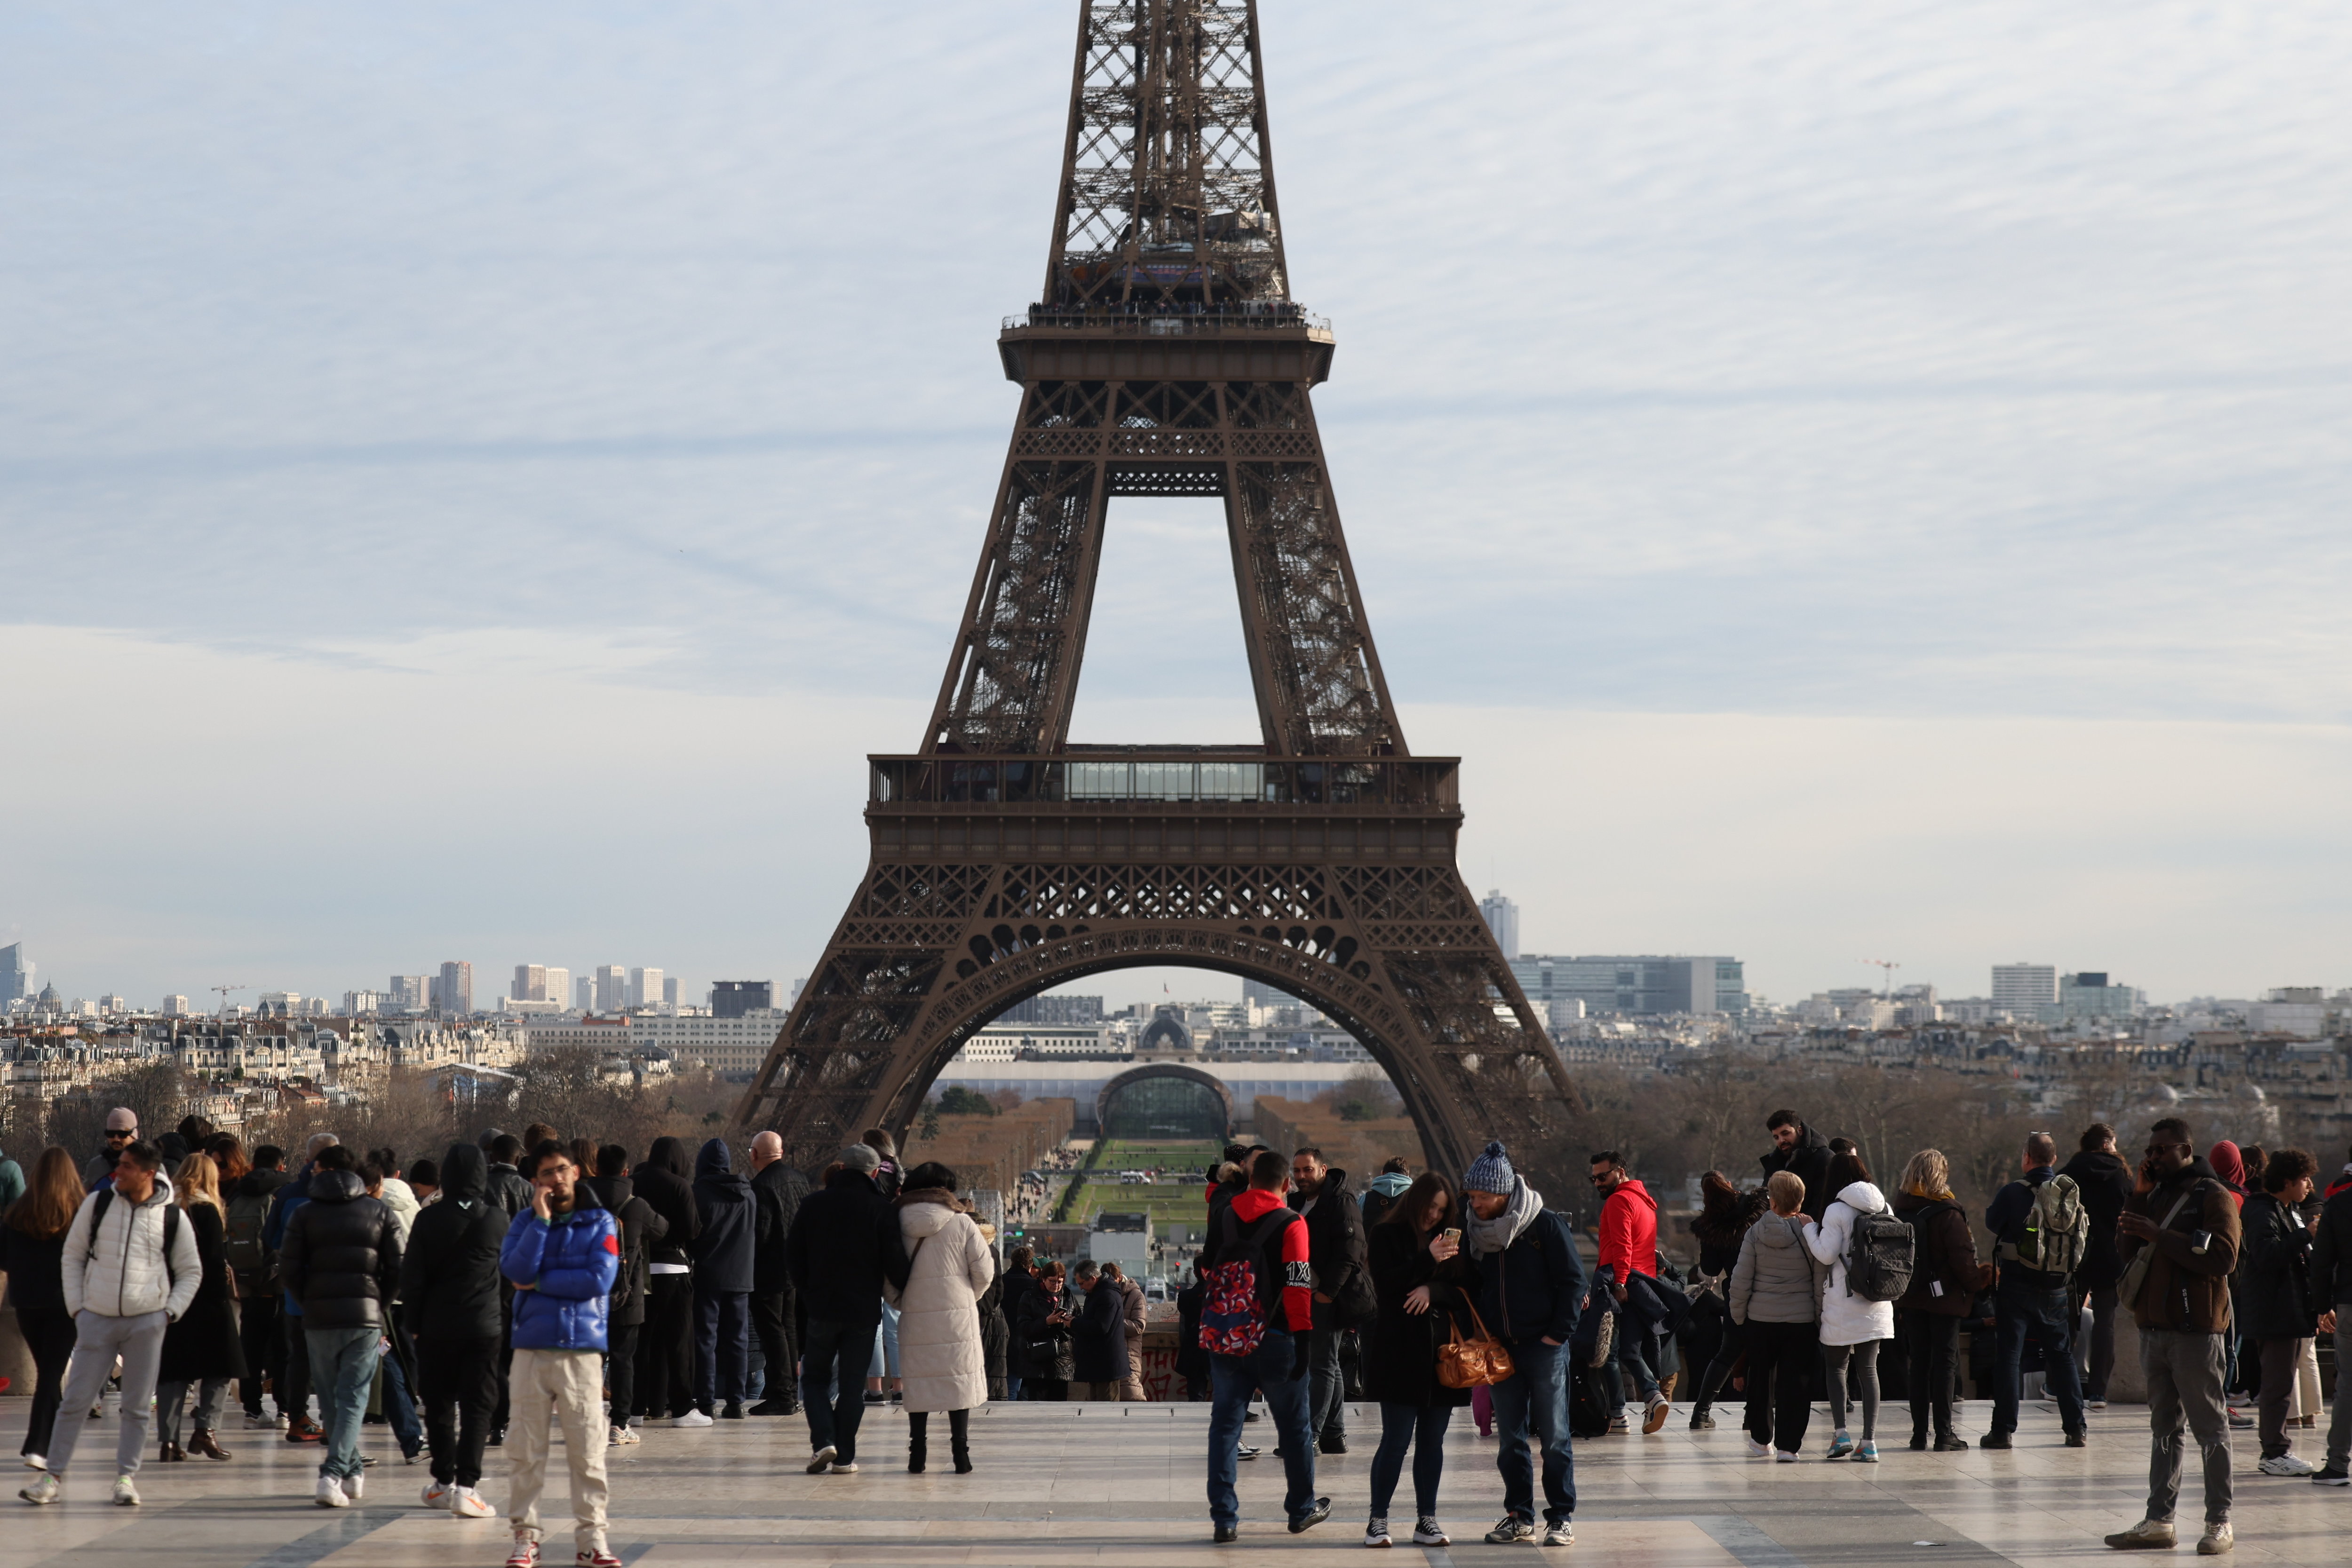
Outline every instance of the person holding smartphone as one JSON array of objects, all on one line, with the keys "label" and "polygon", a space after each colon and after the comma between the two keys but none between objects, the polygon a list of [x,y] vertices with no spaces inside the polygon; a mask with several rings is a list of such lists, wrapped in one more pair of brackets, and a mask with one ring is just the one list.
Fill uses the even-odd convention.
[{"label": "person holding smartphone", "polygon": [[1412,1454],[1416,1512],[1412,1544],[1443,1547],[1450,1541],[1435,1516],[1446,1431],[1453,1411],[1471,1403],[1471,1390],[1446,1386],[1437,1376],[1438,1350],[1451,1340],[1457,1321],[1466,1328],[1469,1296],[1477,1281],[1462,1251],[1461,1203],[1447,1177],[1433,1170],[1412,1179],[1369,1231],[1368,1256],[1377,1310],[1363,1362],[1366,1394],[1380,1405],[1382,1435],[1370,1468],[1370,1502],[1365,1546],[1390,1546],[1389,1511],[1408,1450]]}]

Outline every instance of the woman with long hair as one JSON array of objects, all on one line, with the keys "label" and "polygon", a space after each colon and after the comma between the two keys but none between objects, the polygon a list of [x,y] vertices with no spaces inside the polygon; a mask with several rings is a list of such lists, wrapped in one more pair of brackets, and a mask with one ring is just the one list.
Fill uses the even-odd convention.
[{"label": "woman with long hair", "polygon": [[1737,1261],[1743,1234],[1769,1207],[1762,1188],[1741,1192],[1725,1174],[1710,1170],[1702,1178],[1702,1210],[1690,1222],[1690,1230],[1698,1243],[1700,1277],[1692,1291],[1696,1305],[1711,1304],[1712,1314],[1721,1325],[1717,1346],[1702,1365],[1696,1382],[1690,1429],[1711,1430],[1716,1426],[1710,1412],[1714,1399],[1738,1364],[1746,1345],[1740,1325],[1731,1319],[1725,1301],[1728,1275]]},{"label": "woman with long hair", "polygon": [[204,1151],[212,1158],[216,1168],[220,1191],[226,1197],[236,1184],[251,1172],[253,1166],[240,1140],[234,1134],[215,1133],[206,1141]]},{"label": "woman with long hair", "polygon": [[969,1449],[969,1412],[989,1397],[978,1302],[996,1277],[994,1255],[965,1205],[955,1197],[956,1174],[939,1162],[926,1162],[912,1167],[896,1201],[902,1236],[910,1260],[908,1277],[902,1290],[884,1289],[899,1312],[900,1366],[909,1431],[908,1470],[919,1473],[927,1469],[928,1414],[943,1409],[949,1416],[953,1469],[961,1475],[973,1469]]},{"label": "woman with long hair", "polygon": [[1989,1271],[1979,1265],[1969,1219],[1950,1190],[1948,1160],[1940,1151],[1927,1148],[1912,1155],[1902,1174],[1893,1205],[1895,1214],[1911,1224],[1916,1237],[1914,1270],[1908,1289],[1895,1304],[1895,1332],[1906,1366],[1912,1418],[1911,1448],[1928,1449],[1931,1417],[1935,1452],[1963,1452],[1969,1444],[1955,1433],[1953,1424],[1957,1331]]},{"label": "woman with long hair", "polygon": [[1423,1546],[1444,1546],[1449,1541],[1435,1516],[1446,1430],[1453,1410],[1470,1404],[1470,1390],[1449,1387],[1437,1379],[1437,1356],[1476,1289],[1476,1277],[1460,1249],[1463,1206],[1446,1176],[1432,1170],[1414,1178],[1369,1232],[1367,1253],[1378,1313],[1361,1359],[1366,1396],[1381,1405],[1381,1438],[1370,1468],[1370,1504],[1365,1542],[1369,1548],[1390,1545],[1388,1513],[1408,1450],[1412,1454],[1416,1511],[1413,1542]]},{"label": "woman with long hair", "polygon": [[[231,1457],[215,1437],[226,1404],[229,1380],[247,1377],[226,1248],[226,1216],[215,1163],[207,1154],[190,1154],[173,1175],[173,1195],[194,1238],[203,1281],[186,1312],[166,1329],[160,1358],[155,1398],[161,1461],[183,1461],[192,1453],[224,1461]],[[182,1420],[191,1385],[197,1389],[191,1432],[184,1448],[181,1442]]]},{"label": "woman with long hair", "polygon": [[30,1468],[44,1469],[62,1393],[63,1376],[78,1337],[74,1320],[66,1309],[61,1274],[62,1254],[67,1234],[85,1196],[74,1157],[64,1148],[50,1146],[37,1158],[30,1185],[0,1219],[0,1270],[6,1273],[8,1304],[16,1311],[19,1328],[36,1364],[37,1380],[22,1455]]}]

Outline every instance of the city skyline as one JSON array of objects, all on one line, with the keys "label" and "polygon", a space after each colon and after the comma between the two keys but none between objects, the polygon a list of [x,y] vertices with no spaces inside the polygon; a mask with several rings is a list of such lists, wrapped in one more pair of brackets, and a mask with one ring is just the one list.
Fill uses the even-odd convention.
[{"label": "city skyline", "polygon": [[[1468,882],[1516,889],[1529,951],[1738,954],[1772,997],[1858,983],[1871,956],[1943,984],[2021,956],[2118,974],[2161,998],[2337,981],[2352,932],[2352,634],[2338,467],[2352,379],[2323,349],[2345,336],[2352,209],[2334,104],[2352,46],[2335,8],[2287,0],[2221,27],[2182,7],[2053,18],[2024,0],[1853,17],[1832,6],[1609,10],[1511,0],[1450,18],[1300,0],[1266,17],[1298,297],[1336,324],[1339,372],[1318,402],[1363,591],[1415,751],[1462,755]],[[242,0],[237,50],[196,18],[149,6],[130,51],[103,11],[1,19],[0,294],[15,324],[0,460],[11,593],[0,630],[21,749],[0,926],[71,985],[156,996],[242,979],[334,993],[465,952],[484,979],[545,954],[689,954],[717,975],[804,974],[862,867],[863,753],[904,751],[921,731],[1013,399],[989,340],[1034,292],[1070,20],[1058,0],[942,13],[911,39],[888,11],[690,8],[649,29],[555,8],[352,14],[326,33]],[[1255,738],[1222,519],[1213,505],[1121,499],[1112,513],[1074,737],[1087,741]],[[878,191],[922,218],[877,244]]]}]

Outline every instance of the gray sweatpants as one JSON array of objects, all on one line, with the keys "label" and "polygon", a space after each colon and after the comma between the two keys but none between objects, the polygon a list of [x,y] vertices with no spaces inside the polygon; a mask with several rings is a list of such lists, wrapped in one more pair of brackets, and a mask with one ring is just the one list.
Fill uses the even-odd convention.
[{"label": "gray sweatpants", "polygon": [[118,1474],[136,1474],[147,1437],[167,1313],[162,1311],[124,1318],[108,1316],[85,1309],[76,1316],[77,1340],[65,1376],[59,1411],[47,1458],[49,1472],[61,1479],[65,1477],[80,1434],[88,1425],[87,1414],[97,1402],[120,1355],[122,1364],[117,1458]]},{"label": "gray sweatpants", "polygon": [[2147,1518],[2163,1522],[2174,1520],[2184,1462],[2184,1430],[2193,1433],[2201,1449],[2206,1523],[2229,1521],[2233,1496],[2231,1448],[2223,1385],[2226,1354],[2221,1333],[2142,1329],[2139,1354],[2148,1397],[2153,1441]]}]

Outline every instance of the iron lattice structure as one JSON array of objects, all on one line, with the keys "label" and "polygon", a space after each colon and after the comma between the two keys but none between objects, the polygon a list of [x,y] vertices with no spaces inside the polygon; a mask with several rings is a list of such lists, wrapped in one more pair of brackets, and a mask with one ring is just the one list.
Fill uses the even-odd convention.
[{"label": "iron lattice structure", "polygon": [[[738,1112],[739,1128],[776,1128],[797,1161],[814,1166],[873,1124],[903,1136],[936,1077],[976,1030],[1024,998],[1108,968],[1179,963],[1255,977],[1313,1004],[1353,1031],[1389,1073],[1420,1129],[1428,1162],[1458,1174],[1487,1136],[1539,1145],[1559,1129],[1572,1095],[1564,1066],[1496,946],[1456,868],[1457,761],[1411,756],[1382,674],[1333,498],[1309,393],[1330,371],[1333,335],[1290,299],[1269,145],[1255,0],[1082,1],[1068,127],[1047,275],[1040,303],[1003,324],[999,351],[1024,395],[981,560],[929,727],[918,753],[871,758],[871,867]],[[1110,497],[1182,494],[1223,498],[1262,735],[1255,747],[1089,748],[1067,737]]]}]

